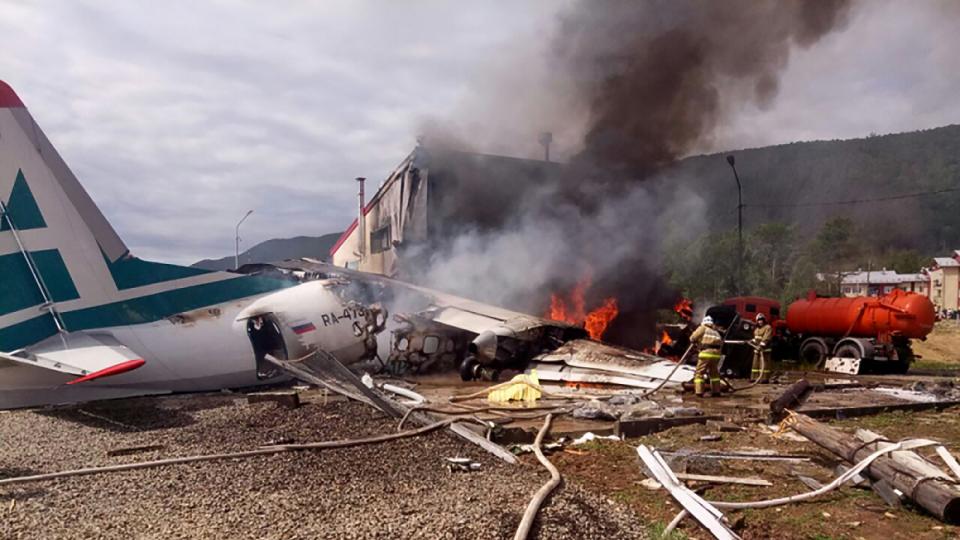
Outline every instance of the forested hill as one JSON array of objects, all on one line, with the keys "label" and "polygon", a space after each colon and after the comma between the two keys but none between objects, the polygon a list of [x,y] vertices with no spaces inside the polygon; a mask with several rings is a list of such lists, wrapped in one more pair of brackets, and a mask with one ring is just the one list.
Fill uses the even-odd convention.
[{"label": "forested hill", "polygon": [[893,268],[902,272],[914,272],[931,263],[930,257],[960,249],[960,126],[954,125],[921,131],[848,140],[802,142],[693,157],[680,161],[649,184],[664,209],[658,225],[664,239],[661,246],[664,263],[673,283],[692,296],[719,299],[737,291],[737,186],[726,156],[734,155],[743,186],[745,245],[745,268],[740,291],[789,299],[819,284],[813,277],[818,272],[832,273],[859,268]]},{"label": "forested hill", "polygon": [[881,198],[960,187],[960,125],[951,125],[928,130],[847,140],[803,142],[687,158],[667,172],[667,183],[691,188],[703,196],[707,205],[707,222],[713,230],[736,226],[737,197],[735,179],[724,157],[733,153],[743,186],[745,228],[772,221],[794,224],[802,237],[811,236],[830,217],[847,216],[857,225],[866,243],[929,253],[960,248],[960,191],[915,197],[854,204],[830,204]]},{"label": "forested hill", "polygon": [[[240,264],[276,262],[291,258],[312,257],[321,260],[328,260],[330,249],[342,233],[331,233],[319,237],[301,236],[290,238],[267,240],[254,246],[240,254]],[[234,256],[229,256],[218,259],[206,259],[196,262],[191,266],[211,270],[225,270],[234,268]]]}]

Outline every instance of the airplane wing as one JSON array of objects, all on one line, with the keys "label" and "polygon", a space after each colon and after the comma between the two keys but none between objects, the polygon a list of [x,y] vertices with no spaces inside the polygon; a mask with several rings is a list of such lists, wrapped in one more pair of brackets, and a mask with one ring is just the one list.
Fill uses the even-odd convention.
[{"label": "airplane wing", "polygon": [[128,372],[143,366],[145,362],[142,357],[109,335],[89,333],[73,333],[60,336],[54,336],[33,346],[10,353],[0,353],[0,362],[5,362],[31,366],[77,376],[65,384],[76,384]]}]

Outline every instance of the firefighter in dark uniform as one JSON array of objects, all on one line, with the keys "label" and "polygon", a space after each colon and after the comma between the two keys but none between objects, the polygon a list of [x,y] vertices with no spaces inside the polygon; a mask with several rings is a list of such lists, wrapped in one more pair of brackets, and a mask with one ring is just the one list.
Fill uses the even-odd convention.
[{"label": "firefighter in dark uniform", "polygon": [[[700,324],[690,337],[690,341],[698,346],[699,351],[697,364],[694,377],[694,392],[699,397],[719,396],[721,392],[721,380],[719,370],[719,364],[723,342],[723,337],[715,326],[711,316],[705,316]],[[709,377],[710,391],[705,394],[704,389]]]},{"label": "firefighter in dark uniform", "polygon": [[772,362],[772,351],[771,344],[773,336],[773,329],[771,325],[767,324],[766,316],[761,313],[756,316],[756,326],[751,344],[754,349],[751,378],[761,384],[765,384],[769,383],[769,378]]}]

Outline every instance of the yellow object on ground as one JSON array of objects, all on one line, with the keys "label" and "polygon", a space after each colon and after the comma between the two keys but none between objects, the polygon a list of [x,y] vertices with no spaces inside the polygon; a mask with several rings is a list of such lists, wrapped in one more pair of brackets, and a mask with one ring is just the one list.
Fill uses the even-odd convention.
[{"label": "yellow object on ground", "polygon": [[531,370],[530,374],[523,374],[515,376],[508,382],[492,387],[488,395],[488,400],[495,402],[524,401],[535,401],[542,396],[542,391],[540,387],[538,378],[535,370]]}]

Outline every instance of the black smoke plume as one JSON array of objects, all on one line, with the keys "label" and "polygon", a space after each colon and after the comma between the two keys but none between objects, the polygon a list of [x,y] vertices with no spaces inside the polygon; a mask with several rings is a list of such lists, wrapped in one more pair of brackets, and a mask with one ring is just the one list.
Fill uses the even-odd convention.
[{"label": "black smoke plume", "polygon": [[[503,100],[529,100],[532,109],[546,97],[571,106],[557,109],[547,123],[565,126],[574,110],[585,111],[581,148],[564,166],[503,168],[501,159],[473,160],[471,168],[449,177],[438,200],[442,220],[427,264],[417,270],[422,280],[466,295],[541,314],[552,291],[569,289],[586,274],[592,278],[588,307],[611,295],[617,298],[622,312],[604,337],[612,341],[637,348],[650,340],[655,309],[670,307],[678,296],[661,279],[659,255],[665,226],[696,228],[703,203],[696,193],[674,193],[669,200],[642,182],[710,140],[716,127],[745,104],[768,106],[777,96],[780,75],[795,47],[805,48],[845,25],[851,8],[848,0],[729,0],[718,2],[687,0],[583,0],[559,16],[546,60],[552,78],[540,88],[512,89],[501,96]],[[451,135],[435,131],[427,137],[434,147]],[[525,110],[515,103],[509,110]]]}]

